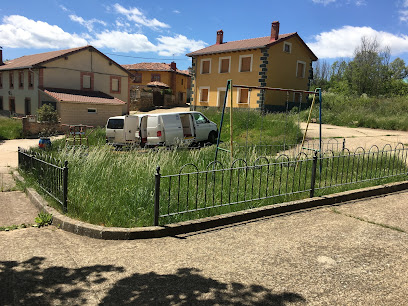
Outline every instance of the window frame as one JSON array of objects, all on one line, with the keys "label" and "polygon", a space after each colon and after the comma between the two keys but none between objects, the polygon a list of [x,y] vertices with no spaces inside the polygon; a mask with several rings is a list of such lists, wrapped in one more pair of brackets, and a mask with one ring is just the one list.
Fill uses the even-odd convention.
[{"label": "window frame", "polygon": [[20,89],[24,89],[24,71],[18,71],[18,88]]},{"label": "window frame", "polygon": [[[237,105],[249,105],[250,103],[250,90],[247,88],[237,88]],[[247,90],[247,102],[241,102],[242,90]]]},{"label": "window frame", "polygon": [[[120,94],[121,92],[121,77],[119,76],[110,76],[110,93],[116,94]],[[118,82],[118,90],[114,90],[113,87],[113,80],[117,80]]]},{"label": "window frame", "polygon": [[[296,103],[300,103],[298,102],[302,103],[304,101],[300,101],[298,100],[303,100],[303,96],[301,92],[293,92],[293,102]],[[296,99],[296,97],[298,94],[299,99]]]},{"label": "window frame", "polygon": [[226,91],[226,88],[224,87],[218,87],[217,90],[217,107],[221,107],[223,105],[223,101],[220,101],[219,96],[221,91],[224,91],[227,95],[227,102],[226,106],[228,106],[229,98],[228,100],[228,95]]},{"label": "window frame", "polygon": [[[94,73],[90,72],[81,72],[80,75],[80,86],[81,90],[88,91],[93,91],[94,89]],[[89,88],[85,88],[84,85],[84,76],[89,76],[90,78],[90,86]]]},{"label": "window frame", "polygon": [[14,71],[10,71],[9,74],[9,89],[14,89]]},{"label": "window frame", "polygon": [[[199,102],[202,103],[209,103],[210,99],[210,87],[208,86],[201,86],[199,89]],[[202,91],[203,89],[207,89],[208,91],[207,97],[207,101],[202,101],[201,97],[202,95]]]},{"label": "window frame", "polygon": [[[31,102],[31,98],[29,97],[25,97],[24,102],[24,107],[25,115],[31,115],[32,113]],[[27,103],[28,101],[29,108],[28,108],[29,110],[29,114],[27,111]]]},{"label": "window frame", "polygon": [[[151,73],[151,82],[155,82],[156,81],[161,82],[161,74],[159,73]],[[158,76],[158,80],[156,79]]]},{"label": "window frame", "polygon": [[[200,60],[200,74],[211,74],[212,59],[210,58],[204,58]],[[209,61],[209,72],[207,73],[203,73],[203,63],[207,61]]]},{"label": "window frame", "polygon": [[[14,96],[9,96],[9,112],[11,113],[13,113],[11,112],[16,113],[16,109],[15,98]],[[11,105],[12,105],[11,101],[13,101],[14,110],[11,109]]]},{"label": "window frame", "polygon": [[[299,78],[305,78],[306,62],[299,60],[297,60],[296,65],[296,77]],[[301,76],[297,75],[299,74],[298,68],[299,70],[299,64],[303,64],[303,69],[302,74]]]},{"label": "window frame", "polygon": [[[230,73],[231,69],[231,56],[227,56],[225,57],[219,57],[219,64],[218,73],[221,74],[226,73]],[[228,71],[226,72],[221,72],[222,64],[222,60],[225,60],[223,59],[227,59],[229,60],[228,65]]]},{"label": "window frame", "polygon": [[[283,44],[283,52],[289,54],[293,53],[292,52],[292,43],[288,42],[285,41]],[[285,49],[286,46],[289,46],[289,51],[288,53]]]},{"label": "window frame", "polygon": [[[133,83],[142,83],[143,75],[143,74],[139,72],[136,72],[132,75],[134,75]],[[140,77],[140,81],[138,81],[139,79]]]},{"label": "window frame", "polygon": [[[247,54],[243,55],[240,55],[239,58],[239,65],[238,72],[242,73],[251,72],[252,72],[253,60],[253,54]],[[242,58],[247,58],[245,57],[249,57],[251,58],[250,69],[249,71],[241,71],[242,69]]]},{"label": "window frame", "polygon": [[29,89],[33,89],[34,87],[34,72],[32,71],[28,71],[28,87]]},{"label": "window frame", "polygon": [[98,112],[97,113],[97,108],[87,108],[87,113],[90,114],[97,114]]}]

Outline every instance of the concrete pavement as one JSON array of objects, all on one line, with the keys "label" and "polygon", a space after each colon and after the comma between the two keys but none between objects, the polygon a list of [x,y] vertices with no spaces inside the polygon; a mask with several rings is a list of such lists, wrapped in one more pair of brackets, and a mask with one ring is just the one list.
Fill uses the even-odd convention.
[{"label": "concrete pavement", "polygon": [[103,241],[79,236],[62,231],[54,227],[21,229],[10,232],[0,232],[0,305],[36,304],[55,305],[63,304],[114,305],[122,304],[139,305],[294,305],[404,305],[408,299],[408,236],[407,191],[396,194],[335,206],[273,217],[187,235],[147,240],[121,241]]}]

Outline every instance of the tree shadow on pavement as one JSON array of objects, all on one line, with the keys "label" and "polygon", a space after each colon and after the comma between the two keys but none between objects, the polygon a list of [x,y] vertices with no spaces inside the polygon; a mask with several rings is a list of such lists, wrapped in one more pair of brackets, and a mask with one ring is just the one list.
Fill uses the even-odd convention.
[{"label": "tree shadow on pavement", "polygon": [[118,273],[125,270],[121,267],[115,267],[111,265],[97,265],[73,269],[60,266],[56,266],[46,267],[45,257],[33,257],[25,262],[7,261],[0,262],[0,305],[53,305],[57,304],[66,305],[71,305],[86,304],[92,284],[100,284],[106,281],[108,272]]},{"label": "tree shadow on pavement", "polygon": [[[61,266],[48,266],[45,257],[33,257],[25,262],[9,261],[0,261],[0,305],[78,305],[89,304],[114,305],[286,305],[291,303],[305,304],[306,300],[300,294],[289,292],[273,293],[267,288],[257,285],[247,285],[236,282],[226,283],[201,275],[199,270],[192,268],[181,268],[174,274],[158,274],[154,272],[144,273],[135,273],[127,277],[120,279],[117,273],[125,273],[125,268],[111,265],[96,265],[78,268],[69,268]],[[117,282],[112,284],[111,279],[119,279]],[[98,300],[100,296],[104,296],[103,301]]]},{"label": "tree shadow on pavement", "polygon": [[199,274],[200,270],[191,268],[183,268],[178,270],[175,274],[169,274],[161,275],[154,272],[143,274],[136,273],[129,277],[121,280],[116,283],[103,300],[101,304],[106,305],[217,305],[285,305],[290,302],[297,303],[306,303],[306,301],[301,295],[289,292],[285,292],[278,294],[271,293],[269,289],[258,285],[246,285],[238,283],[223,283],[214,279],[205,277]]}]

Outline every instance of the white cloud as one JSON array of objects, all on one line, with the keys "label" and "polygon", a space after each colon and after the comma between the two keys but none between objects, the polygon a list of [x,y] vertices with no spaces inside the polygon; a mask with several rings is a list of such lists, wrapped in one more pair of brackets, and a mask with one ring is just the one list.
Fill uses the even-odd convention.
[{"label": "white cloud", "polygon": [[408,22],[408,10],[400,10],[399,12],[400,18],[399,16],[400,21],[404,22]]},{"label": "white cloud", "polygon": [[80,24],[87,28],[89,32],[92,32],[95,23],[98,23],[104,26],[107,26],[106,22],[94,18],[94,19],[89,20],[85,20],[81,17],[76,15],[71,14],[73,15],[69,15],[69,17],[71,20]]},{"label": "white cloud", "polygon": [[51,25],[45,22],[32,20],[20,15],[13,15],[9,16],[5,16],[2,20],[2,24],[0,24],[0,45],[4,47],[15,48],[47,48],[54,49],[69,48],[86,45],[88,44],[84,38],[76,34],[67,33],[59,27],[55,25]]},{"label": "white cloud", "polygon": [[189,39],[185,36],[179,34],[173,37],[163,36],[158,38],[159,43],[157,47],[158,54],[162,56],[183,55],[189,52],[189,51],[193,51],[204,48],[207,44],[203,41],[199,40],[199,41]]},{"label": "white cloud", "polygon": [[334,29],[328,32],[322,32],[314,37],[314,41],[307,44],[315,54],[320,58],[353,57],[355,48],[361,45],[361,37],[375,38],[381,47],[390,47],[392,56],[407,52],[408,48],[408,35],[397,35],[390,33],[381,31],[377,31],[369,27],[361,27],[345,26],[339,29]]},{"label": "white cloud", "polygon": [[89,43],[97,48],[108,48],[116,52],[149,52],[156,51],[157,47],[149,41],[145,35],[141,34],[131,34],[126,32],[114,31],[105,31],[95,35],[95,39]]},{"label": "white cloud", "polygon": [[173,10],[173,13],[179,14],[182,13],[178,10],[177,9]]},{"label": "white cloud", "polygon": [[58,6],[64,11],[67,12],[68,10],[65,6],[61,5]]},{"label": "white cloud", "polygon": [[336,2],[336,0],[312,0],[314,4],[315,3],[318,4],[322,4],[326,6],[327,5],[331,3]]},{"label": "white cloud", "polygon": [[126,16],[129,21],[132,21],[140,25],[155,29],[162,28],[169,28],[171,27],[167,24],[159,21],[155,18],[153,19],[148,19],[139,9],[135,8],[126,9],[121,5],[117,3],[113,5],[116,12]]}]

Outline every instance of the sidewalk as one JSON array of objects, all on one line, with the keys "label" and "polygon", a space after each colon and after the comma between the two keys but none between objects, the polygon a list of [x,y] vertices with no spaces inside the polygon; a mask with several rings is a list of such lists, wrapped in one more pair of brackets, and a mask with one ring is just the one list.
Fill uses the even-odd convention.
[{"label": "sidewalk", "polygon": [[186,235],[156,239],[125,241],[107,241],[88,238],[65,232],[54,227],[22,229],[0,233],[0,305],[34,304],[105,305],[129,304],[137,305],[292,305],[404,305],[408,299],[408,218],[407,209],[408,191],[395,194],[329,207],[282,215]]}]

